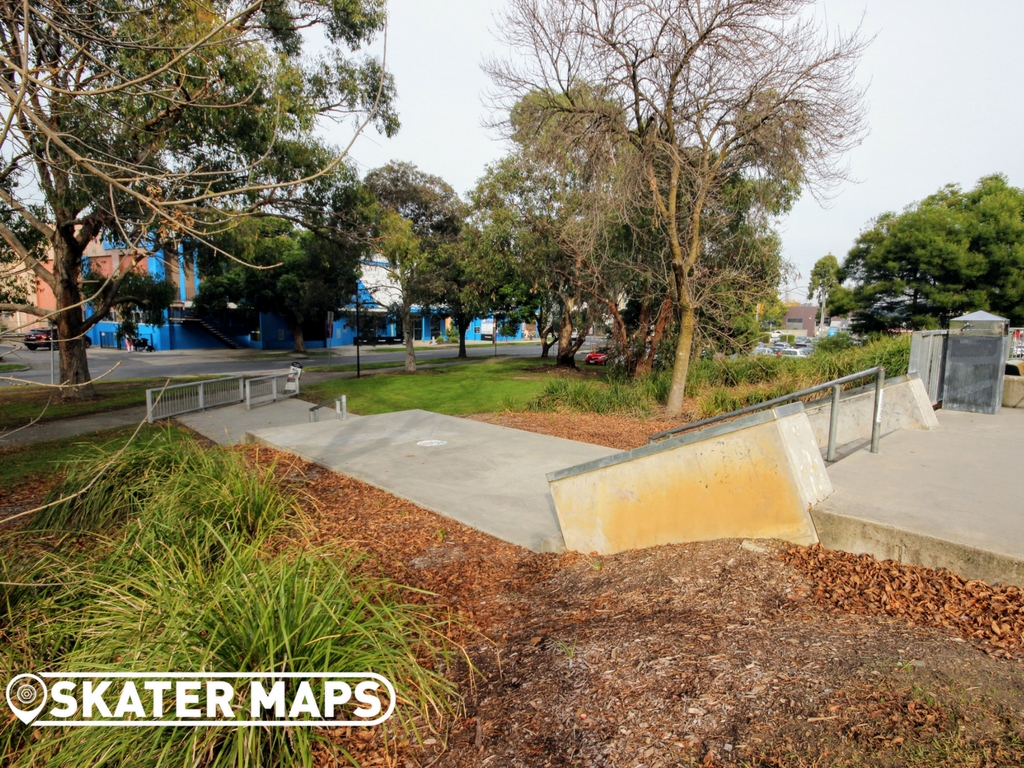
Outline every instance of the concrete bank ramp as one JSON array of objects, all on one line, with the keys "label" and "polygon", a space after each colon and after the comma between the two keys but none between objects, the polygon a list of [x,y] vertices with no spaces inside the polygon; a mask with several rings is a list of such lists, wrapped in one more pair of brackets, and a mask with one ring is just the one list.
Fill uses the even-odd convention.
[{"label": "concrete bank ramp", "polygon": [[538,551],[563,551],[564,543],[545,476],[552,470],[618,453],[612,449],[419,410],[411,410],[342,421],[335,420],[248,432],[247,441],[293,453],[323,466],[364,481],[417,504],[499,538]]},{"label": "concrete bank ramp", "polygon": [[833,490],[803,403],[799,402],[736,419],[549,474],[548,479],[567,549],[606,554],[669,543],[732,537],[775,538],[802,544],[816,543],[817,536],[808,510]]}]

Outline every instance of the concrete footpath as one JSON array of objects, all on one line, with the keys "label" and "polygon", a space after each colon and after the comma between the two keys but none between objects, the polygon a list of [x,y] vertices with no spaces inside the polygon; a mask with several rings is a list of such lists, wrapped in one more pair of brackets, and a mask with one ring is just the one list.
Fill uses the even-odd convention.
[{"label": "concrete footpath", "polygon": [[[234,445],[244,442],[247,432],[308,423],[311,403],[290,398],[247,409],[243,403],[177,416],[176,421],[215,442],[222,445]],[[321,419],[334,420],[334,411],[328,408],[322,410]]]},{"label": "concrete footpath", "polygon": [[17,431],[12,430],[7,433],[0,434],[0,449],[27,445],[93,433],[100,431],[138,425],[146,416],[146,406],[137,407],[37,424]]},{"label": "concrete footpath", "polygon": [[537,551],[561,551],[565,546],[546,478],[547,473],[619,452],[612,449],[420,410],[409,410],[344,421],[330,421],[251,432],[251,437],[256,443],[296,454],[335,471],[360,479],[419,505],[504,540]]},{"label": "concrete footpath", "polygon": [[931,431],[901,430],[885,437],[878,455],[861,450],[828,468],[835,492],[813,509],[812,515],[823,546],[933,567],[947,567],[967,577],[1024,585],[1024,410],[1005,408],[995,416],[938,410],[939,429]]}]

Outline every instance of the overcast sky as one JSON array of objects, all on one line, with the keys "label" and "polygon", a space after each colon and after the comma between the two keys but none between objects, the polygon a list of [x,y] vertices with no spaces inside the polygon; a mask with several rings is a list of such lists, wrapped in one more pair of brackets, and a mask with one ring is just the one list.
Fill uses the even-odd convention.
[{"label": "overcast sky", "polygon": [[[830,27],[851,28],[862,22],[865,34],[875,36],[857,72],[867,87],[869,134],[848,159],[855,182],[841,185],[825,208],[807,194],[780,223],[785,253],[801,273],[799,299],[803,300],[811,265],[829,251],[842,258],[871,219],[884,211],[899,210],[952,182],[969,189],[981,176],[1003,172],[1014,186],[1024,186],[1024,159],[1020,147],[1024,117],[1021,89],[1024,82],[1024,3],[1019,0],[823,0],[818,4]],[[352,154],[362,173],[394,159],[412,162],[424,171],[441,176],[462,194],[471,189],[487,165],[505,153],[505,145],[482,124],[488,114],[482,98],[490,83],[479,67],[483,58],[498,51],[492,30],[504,0],[389,0],[388,68],[395,74],[402,129],[390,140],[370,131],[357,141]]]}]

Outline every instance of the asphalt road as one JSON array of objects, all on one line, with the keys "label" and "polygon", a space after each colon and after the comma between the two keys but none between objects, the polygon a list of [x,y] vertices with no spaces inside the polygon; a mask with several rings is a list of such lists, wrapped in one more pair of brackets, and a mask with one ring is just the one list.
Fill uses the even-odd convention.
[{"label": "asphalt road", "polygon": [[[202,375],[251,375],[280,372],[296,357],[287,351],[268,358],[267,353],[256,350],[188,350],[150,353],[94,348],[88,350],[89,370],[94,380],[109,370],[106,380]],[[0,345],[3,362],[30,365],[29,371],[0,373],[0,377],[12,377],[32,383],[49,383],[51,374],[51,355],[49,350],[41,349],[33,352],[22,348],[11,351],[12,345]],[[365,347],[360,350],[363,363],[404,362],[405,356],[404,347]],[[540,356],[541,345],[532,343],[498,344],[497,351],[500,356]],[[416,354],[417,362],[430,362],[456,358],[457,349],[447,347],[438,349],[418,348]],[[353,364],[357,361],[355,347],[339,347],[332,350],[332,364]],[[470,357],[488,357],[494,354],[493,347],[486,345],[468,347]],[[317,355],[302,361],[308,366],[326,365],[327,357]],[[11,386],[11,381],[0,380],[0,386]],[[54,351],[54,364],[58,366],[57,355]]]}]

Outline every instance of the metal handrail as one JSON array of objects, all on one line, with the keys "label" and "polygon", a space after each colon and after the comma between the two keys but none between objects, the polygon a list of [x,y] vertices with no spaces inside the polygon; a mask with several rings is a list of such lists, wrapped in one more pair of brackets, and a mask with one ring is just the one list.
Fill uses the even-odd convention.
[{"label": "metal handrail", "polygon": [[840,396],[842,385],[873,376],[875,377],[875,398],[870,451],[877,454],[880,432],[882,401],[885,378],[885,368],[881,365],[824,383],[727,413],[688,424],[658,433],[649,437],[649,443],[688,431],[793,401],[830,388],[832,389],[832,398],[827,455],[826,461],[834,461],[836,447],[835,443],[838,424],[838,413]]},{"label": "metal handrail", "polygon": [[309,408],[309,423],[319,422],[319,409],[332,405],[335,405],[336,419],[347,420],[347,400],[345,394],[335,398],[313,406]]}]

